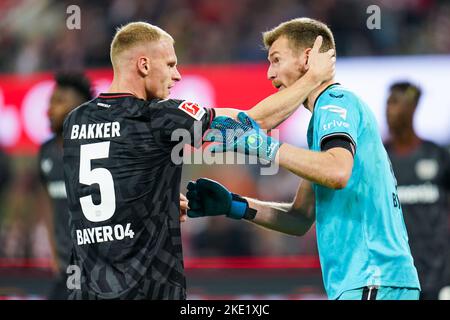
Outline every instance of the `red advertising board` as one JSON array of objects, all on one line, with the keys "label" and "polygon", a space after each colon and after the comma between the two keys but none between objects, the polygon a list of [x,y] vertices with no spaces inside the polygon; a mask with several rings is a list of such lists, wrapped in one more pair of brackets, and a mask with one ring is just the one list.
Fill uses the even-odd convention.
[{"label": "red advertising board", "polygon": [[[48,104],[52,89],[54,85],[52,72],[27,75],[0,75],[0,142],[7,151],[16,154],[34,154],[40,144],[51,136],[47,115]],[[245,110],[252,106],[268,95],[276,91],[266,77],[267,64],[240,64],[238,65],[221,65],[189,66],[179,68],[183,78],[172,90],[171,97],[187,99],[205,107],[232,107]],[[87,75],[93,82],[96,94],[107,90],[112,79],[112,69],[87,70]]]}]

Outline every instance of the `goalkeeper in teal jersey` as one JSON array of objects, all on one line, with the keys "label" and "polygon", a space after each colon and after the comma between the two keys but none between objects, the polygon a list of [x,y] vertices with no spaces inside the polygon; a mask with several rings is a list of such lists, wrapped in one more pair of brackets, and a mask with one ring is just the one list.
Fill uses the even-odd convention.
[{"label": "goalkeeper in teal jersey", "polygon": [[[277,162],[281,166],[303,178],[293,202],[288,204],[264,202],[234,194],[217,182],[204,178],[188,183],[189,217],[223,215],[237,219],[242,218],[267,228],[294,235],[304,235],[315,222],[320,260],[325,288],[329,299],[418,299],[420,291],[418,276],[410,251],[402,212],[396,191],[396,181],[386,152],[383,146],[375,117],[367,105],[352,92],[331,79],[309,95],[305,105],[312,113],[307,135],[309,150],[295,147],[266,135],[248,115],[240,113],[237,120],[225,117],[216,117],[211,126],[212,130],[204,139],[220,143],[213,146],[214,152],[233,151],[255,155],[264,160]],[[268,49],[270,65],[267,76],[279,90],[283,90],[308,71],[308,59],[315,37],[322,36],[323,41],[322,50],[335,49],[332,32],[323,23],[307,18],[299,18],[284,23],[264,34],[264,44]],[[239,129],[231,137],[229,129]]]}]

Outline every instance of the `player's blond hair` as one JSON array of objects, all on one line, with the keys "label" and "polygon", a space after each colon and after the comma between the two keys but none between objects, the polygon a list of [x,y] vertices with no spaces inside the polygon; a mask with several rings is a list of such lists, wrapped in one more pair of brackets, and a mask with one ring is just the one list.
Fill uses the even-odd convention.
[{"label": "player's blond hair", "polygon": [[110,52],[110,57],[113,67],[116,65],[117,59],[121,53],[134,47],[141,44],[157,41],[164,37],[169,39],[174,42],[173,38],[165,31],[158,27],[145,22],[131,22],[117,29],[114,37],[111,43]]},{"label": "player's blond hair", "polygon": [[284,22],[272,29],[263,33],[263,42],[266,49],[269,49],[277,39],[283,36],[287,38],[292,49],[301,49],[301,50],[312,47],[317,36],[321,35],[324,38],[320,52],[325,52],[331,49],[335,49],[335,43],[333,35],[331,31],[326,24],[314,19],[303,17],[301,18],[297,18]]}]

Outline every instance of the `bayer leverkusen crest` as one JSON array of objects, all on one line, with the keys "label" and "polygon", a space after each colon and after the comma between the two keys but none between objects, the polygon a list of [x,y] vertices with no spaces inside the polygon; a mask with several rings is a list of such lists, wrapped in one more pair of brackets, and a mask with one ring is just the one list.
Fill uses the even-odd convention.
[{"label": "bayer leverkusen crest", "polygon": [[186,101],[183,101],[177,108],[185,112],[197,120],[200,120],[205,113],[205,110],[201,107],[198,104]]}]

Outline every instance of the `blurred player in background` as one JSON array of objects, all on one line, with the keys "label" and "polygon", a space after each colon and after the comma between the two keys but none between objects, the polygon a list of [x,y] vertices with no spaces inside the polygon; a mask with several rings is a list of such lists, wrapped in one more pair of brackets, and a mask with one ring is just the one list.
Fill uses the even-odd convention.
[{"label": "blurred player in background", "polygon": [[[81,271],[81,288],[73,290],[72,299],[185,299],[186,295],[180,226],[180,185],[182,164],[174,164],[172,157],[172,149],[181,143],[171,137],[175,131],[187,133],[191,140],[182,143],[201,146],[203,132],[209,128],[216,115],[228,115],[234,117],[240,112],[235,109],[221,109],[203,108],[195,103],[182,100],[168,99],[171,88],[182,78],[178,71],[173,38],[162,29],[144,22],[135,22],[122,27],[117,32],[111,44],[111,58],[114,74],[113,81],[107,93],[102,93],[96,98],[71,112],[64,123],[64,171],[71,219],[71,233],[74,244],[74,255],[71,263],[79,267]],[[288,90],[271,95],[253,107],[249,112],[264,128],[271,128],[279,124],[298,108],[311,91],[334,74],[333,50],[319,55],[317,48],[310,62],[310,71]]]},{"label": "blurred player in background", "polygon": [[[207,179],[201,179],[188,183],[189,217],[224,215],[235,219],[245,218],[261,226],[293,235],[303,236],[316,222],[318,248],[325,287],[329,299],[419,299],[420,287],[410,250],[402,212],[397,196],[395,178],[377,126],[377,122],[370,108],[355,94],[331,79],[312,92],[307,98],[305,107],[313,113],[307,133],[309,150],[295,147],[267,136],[254,120],[242,111],[238,116],[239,122],[225,117],[218,117],[211,127],[220,131],[211,130],[204,139],[224,142],[211,148],[215,152],[234,151],[257,156],[267,161],[276,161],[284,168],[305,179],[300,184],[294,201],[290,204],[264,202],[246,198],[230,192],[217,182]],[[269,61],[268,78],[282,92],[305,74],[314,39],[319,35],[323,37],[323,50],[334,49],[335,45],[331,30],[324,24],[313,19],[299,18],[281,24],[263,35]],[[242,129],[231,137],[228,129]]]},{"label": "blurred player in background", "polygon": [[54,134],[54,136],[40,147],[38,158],[40,178],[42,182],[51,202],[53,214],[47,221],[49,225],[49,232],[57,278],[49,295],[49,299],[67,299],[66,274],[72,248],[72,242],[69,229],[69,215],[66,191],[64,179],[63,160],[63,139],[62,134],[63,122],[68,113],[84,102],[92,99],[91,88],[90,82],[83,74],[75,72],[67,72],[55,74],[55,86],[51,95],[48,113],[51,129]]},{"label": "blurred player in background", "polygon": [[430,141],[423,140],[416,134],[413,124],[414,116],[421,94],[420,88],[410,82],[398,82],[391,85],[390,92],[387,102],[387,121],[390,133],[390,140],[386,145],[386,149],[392,162],[398,185],[398,193],[402,206],[409,235],[411,249],[418,272],[422,288],[421,299],[438,299],[439,291],[446,285],[450,285],[450,280],[446,274],[446,263],[449,252],[449,240],[448,226],[450,210],[448,203],[450,184],[450,157],[447,150]]}]

